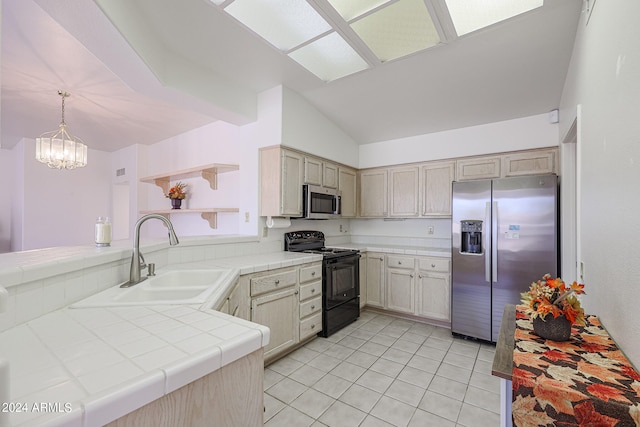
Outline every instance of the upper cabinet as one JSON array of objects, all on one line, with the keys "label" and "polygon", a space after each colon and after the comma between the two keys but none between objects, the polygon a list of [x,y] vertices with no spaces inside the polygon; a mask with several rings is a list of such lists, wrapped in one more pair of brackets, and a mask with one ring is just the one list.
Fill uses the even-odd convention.
[{"label": "upper cabinet", "polygon": [[456,177],[457,181],[476,179],[483,179],[507,177],[527,175],[534,175],[554,173],[558,173],[558,148],[550,148],[536,150],[508,153],[492,156],[482,156],[465,159],[460,159],[456,161],[457,166]]},{"label": "upper cabinet", "polygon": [[339,166],[338,169],[338,188],[341,192],[341,203],[342,217],[349,218],[357,216],[357,206],[356,202],[357,192],[356,170],[347,167]]},{"label": "upper cabinet", "polygon": [[388,214],[388,169],[365,170],[359,174],[360,182],[359,204],[361,217],[386,217]]},{"label": "upper cabinet", "polygon": [[451,216],[452,183],[455,177],[455,161],[448,161],[446,162],[438,162],[423,164],[420,171],[422,190],[422,203],[421,216]]},{"label": "upper cabinet", "polygon": [[409,217],[417,217],[419,214],[419,166],[411,166],[405,167],[389,168],[389,216],[406,218]]},{"label": "upper cabinet", "polygon": [[260,216],[283,216],[298,217],[302,216],[302,184],[320,186],[325,188],[338,189],[342,192],[342,217],[356,217],[356,170],[325,159],[280,146],[273,146],[260,149],[260,187],[261,191],[260,208]]},{"label": "upper cabinet", "polygon": [[260,216],[289,216],[298,217],[302,215],[302,191],[304,168],[304,160],[302,154],[277,146],[260,149]]}]

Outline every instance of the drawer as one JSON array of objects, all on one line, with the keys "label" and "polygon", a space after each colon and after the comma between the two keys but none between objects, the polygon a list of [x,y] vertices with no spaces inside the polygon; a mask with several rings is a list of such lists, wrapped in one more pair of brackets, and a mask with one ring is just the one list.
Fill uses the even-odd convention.
[{"label": "drawer", "polygon": [[315,335],[322,330],[322,314],[321,312],[300,322],[300,329],[299,333],[300,341],[311,336]]},{"label": "drawer", "polygon": [[387,258],[387,266],[392,268],[413,269],[415,268],[415,258],[413,257],[404,256],[388,255]]},{"label": "drawer", "polygon": [[259,295],[268,292],[296,285],[297,283],[297,270],[293,269],[287,271],[256,277],[250,279],[251,296]]},{"label": "drawer", "polygon": [[300,286],[300,301],[303,301],[309,298],[316,296],[322,296],[322,281],[318,279],[318,281],[306,284]]},{"label": "drawer", "polygon": [[300,269],[300,283],[304,283],[313,280],[317,279],[321,279],[322,275],[322,264],[312,265],[313,266],[304,267]]},{"label": "drawer", "polygon": [[443,258],[419,258],[419,270],[438,272],[450,272],[450,260]]},{"label": "drawer", "polygon": [[299,315],[301,319],[312,314],[320,311],[322,307],[322,297],[318,297],[305,302],[300,304]]}]

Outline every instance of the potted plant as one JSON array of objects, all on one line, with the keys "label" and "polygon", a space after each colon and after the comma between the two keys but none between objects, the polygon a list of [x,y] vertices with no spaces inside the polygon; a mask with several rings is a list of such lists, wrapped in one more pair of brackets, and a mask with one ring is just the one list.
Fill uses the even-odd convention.
[{"label": "potted plant", "polygon": [[181,182],[179,180],[175,185],[171,187],[165,197],[171,199],[172,209],[180,209],[182,200],[185,199],[187,194],[185,190],[188,185]]},{"label": "potted plant", "polygon": [[528,291],[521,294],[523,304],[527,307],[525,311],[532,319],[534,331],[542,338],[558,341],[567,341],[570,337],[571,325],[575,324],[580,325],[585,325],[584,313],[579,300],[575,295],[584,294],[584,284],[579,284],[575,281],[569,286],[560,278],[553,278],[547,273],[542,279],[532,283]]}]

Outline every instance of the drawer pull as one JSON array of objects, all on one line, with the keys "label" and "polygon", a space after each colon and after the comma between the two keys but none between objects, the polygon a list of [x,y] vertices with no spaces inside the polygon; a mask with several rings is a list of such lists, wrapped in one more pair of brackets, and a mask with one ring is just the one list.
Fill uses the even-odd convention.
[{"label": "drawer pull", "polygon": [[296,295],[298,295],[299,292],[297,290],[293,293]]},{"label": "drawer pull", "polygon": [[400,261],[398,261],[398,265],[402,265],[402,262]]},{"label": "drawer pull", "polygon": [[310,274],[313,276],[317,275],[316,274],[316,272],[314,271]]},{"label": "drawer pull", "polygon": [[315,309],[315,305],[312,305],[311,308],[312,310]]},{"label": "drawer pull", "polygon": [[281,280],[277,279],[276,278],[275,283],[276,286],[279,285],[280,281]]},{"label": "drawer pull", "polygon": [[311,291],[311,293],[315,293],[316,289],[315,291],[315,288],[312,288]]},{"label": "drawer pull", "polygon": [[312,324],[311,327],[311,329],[314,329],[315,328],[315,324]]},{"label": "drawer pull", "polygon": [[433,262],[431,265],[432,268],[435,268],[436,266]]}]

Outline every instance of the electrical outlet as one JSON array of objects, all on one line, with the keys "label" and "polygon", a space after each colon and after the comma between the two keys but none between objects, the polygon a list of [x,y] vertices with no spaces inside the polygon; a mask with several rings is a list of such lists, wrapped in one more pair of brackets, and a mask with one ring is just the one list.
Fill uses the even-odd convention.
[{"label": "electrical outlet", "polygon": [[245,212],[245,222],[248,222],[246,223],[250,222],[250,214],[249,212]]},{"label": "electrical outlet", "polygon": [[428,234],[432,235],[433,233],[434,235],[434,228],[433,226],[429,226],[427,229]]}]

